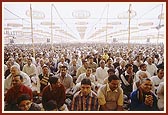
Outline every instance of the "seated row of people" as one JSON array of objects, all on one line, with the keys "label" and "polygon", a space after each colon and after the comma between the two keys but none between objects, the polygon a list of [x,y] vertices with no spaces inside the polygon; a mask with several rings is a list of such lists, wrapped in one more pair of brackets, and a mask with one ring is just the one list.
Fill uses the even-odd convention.
[{"label": "seated row of people", "polygon": [[[66,91],[64,86],[60,81],[60,80],[57,76],[53,75],[49,77],[49,85],[45,86],[42,92],[42,106],[41,108],[36,104],[32,102],[33,100],[33,94],[31,89],[23,84],[23,78],[21,75],[17,75],[12,78],[13,87],[10,88],[7,92],[4,99],[5,103],[5,110],[8,111],[15,110],[34,111],[38,111],[42,110],[42,108],[47,111],[51,110],[68,111],[68,110],[75,111],[122,111],[124,110],[123,106],[124,102],[124,92],[122,88],[120,83],[120,79],[115,75],[112,75],[108,77],[108,83],[103,85],[99,88],[97,92],[93,91],[91,85],[92,87],[91,80],[86,78],[85,78],[81,80],[80,90],[76,92],[73,96],[72,102],[69,108],[65,103],[66,97]],[[158,87],[162,87],[157,92],[159,97],[155,97],[157,96],[152,91],[152,81],[148,78],[142,78],[140,83],[136,90],[132,92],[131,91],[130,100],[131,98],[130,109],[132,111],[158,111],[159,109],[163,110],[163,107],[157,106],[162,102],[164,102],[159,99],[161,98],[163,99],[163,83]]]},{"label": "seated row of people", "polygon": [[[158,84],[164,81],[163,77],[164,75],[164,69],[160,68],[157,71],[157,76],[155,76],[149,77],[148,73],[145,68],[146,68],[146,64],[141,64],[139,68],[143,68],[136,73],[138,74],[134,74],[133,70],[133,66],[132,64],[128,64],[125,66],[125,70],[123,72],[119,69],[113,70],[115,69],[105,67],[105,62],[104,60],[100,60],[100,67],[96,68],[96,72],[95,76],[92,72],[93,70],[92,68],[87,66],[87,60],[83,60],[83,66],[80,67],[84,69],[85,69],[85,73],[81,68],[81,72],[77,78],[76,76],[76,80],[73,80],[73,78],[68,72],[68,67],[64,65],[60,65],[60,72],[56,74],[56,77],[59,78],[60,83],[64,86],[65,90],[65,95],[70,94],[75,95],[73,94],[80,90],[81,86],[81,81],[86,78],[90,80],[91,82],[91,87],[94,92],[98,93],[98,91],[103,85],[104,84],[108,83],[108,77],[112,75],[117,75],[118,79],[119,77],[121,87],[123,91],[123,94],[127,96],[129,100],[130,98],[130,94],[139,87],[143,78],[150,78],[152,81],[152,89],[156,95]],[[44,64],[42,68],[42,74],[41,74],[37,77],[38,76],[31,75],[32,71],[31,73],[30,71],[30,77],[29,75],[19,70],[21,69],[16,65],[11,66],[11,73],[5,80],[4,89],[5,87],[5,97],[7,92],[13,85],[12,81],[13,77],[17,75],[22,75],[23,79],[22,83],[32,89],[33,95],[34,96],[39,95],[37,96],[42,96],[43,91],[45,87],[47,87],[50,83],[49,78],[54,75],[50,70],[48,66]],[[32,60],[27,60],[31,63]],[[135,81],[138,80],[140,81]]]}]

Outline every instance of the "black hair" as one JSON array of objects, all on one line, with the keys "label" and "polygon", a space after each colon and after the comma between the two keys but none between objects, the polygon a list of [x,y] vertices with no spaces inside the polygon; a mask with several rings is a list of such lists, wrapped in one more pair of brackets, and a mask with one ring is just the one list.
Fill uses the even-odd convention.
[{"label": "black hair", "polygon": [[81,86],[82,84],[85,85],[90,85],[91,87],[91,83],[90,79],[88,79],[84,78],[81,82]]},{"label": "black hair", "polygon": [[163,70],[164,72],[164,68],[158,68],[157,72],[158,74],[160,70]]},{"label": "black hair", "polygon": [[110,69],[109,68],[107,72],[109,72],[107,73],[111,72],[115,73],[115,70],[111,68]]},{"label": "black hair", "polygon": [[46,111],[50,111],[54,109],[57,109],[57,105],[56,101],[52,100],[49,100],[46,104],[46,108],[45,109]]},{"label": "black hair", "polygon": [[120,80],[116,75],[112,75],[108,77],[108,81],[111,82],[113,80]]},{"label": "black hair", "polygon": [[32,61],[32,58],[29,58],[27,59]]},{"label": "black hair", "polygon": [[129,68],[127,67],[133,67],[133,65],[132,64],[128,64],[124,67],[127,69]]},{"label": "black hair", "polygon": [[92,69],[90,66],[85,69]]},{"label": "black hair", "polygon": [[140,63],[140,68],[141,68],[147,64],[143,63],[141,65]]},{"label": "black hair", "polygon": [[112,58],[108,58],[107,61],[108,62],[110,60],[112,60]]},{"label": "black hair", "polygon": [[23,79],[23,75],[22,77],[20,74],[13,76],[15,77],[19,76],[22,81]]},{"label": "black hair", "polygon": [[27,94],[23,94],[19,96],[17,100],[17,104],[19,104],[24,100],[30,100],[30,96]]},{"label": "black hair", "polygon": [[62,68],[66,68],[67,71],[68,69],[68,67],[64,65],[60,67]]},{"label": "black hair", "polygon": [[50,76],[48,81],[49,81],[50,84],[55,84],[58,80],[59,78],[54,75],[53,75],[51,76]]}]

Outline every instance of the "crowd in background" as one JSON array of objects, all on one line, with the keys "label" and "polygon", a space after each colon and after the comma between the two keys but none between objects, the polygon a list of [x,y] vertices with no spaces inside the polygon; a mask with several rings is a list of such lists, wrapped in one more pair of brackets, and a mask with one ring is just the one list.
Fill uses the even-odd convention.
[{"label": "crowd in background", "polygon": [[5,45],[4,48],[4,98],[5,105],[4,106],[5,111],[46,111],[160,111],[164,110],[164,46],[163,44],[156,45],[136,44],[132,44],[129,49],[126,44],[53,44],[53,46],[47,44],[37,44],[33,47],[27,44],[21,45],[11,44],[13,45]]}]

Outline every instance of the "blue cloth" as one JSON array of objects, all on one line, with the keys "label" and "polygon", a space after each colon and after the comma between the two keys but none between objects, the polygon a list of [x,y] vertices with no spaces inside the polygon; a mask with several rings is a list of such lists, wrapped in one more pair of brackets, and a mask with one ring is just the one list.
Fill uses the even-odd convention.
[{"label": "blue cloth", "polygon": [[156,96],[152,93],[151,93],[153,97],[154,101],[153,102],[153,106],[151,107],[147,105],[146,106],[144,102],[145,96],[147,94],[143,94],[143,100],[141,103],[138,97],[139,93],[138,95],[139,91],[139,89],[135,90],[137,91],[132,92],[130,97],[131,101],[130,108],[131,111],[158,111],[157,103],[157,99]]}]

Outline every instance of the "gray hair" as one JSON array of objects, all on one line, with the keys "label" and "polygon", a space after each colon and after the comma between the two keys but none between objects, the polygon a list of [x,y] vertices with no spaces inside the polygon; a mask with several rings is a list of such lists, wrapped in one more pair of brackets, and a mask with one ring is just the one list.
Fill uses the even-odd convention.
[{"label": "gray hair", "polygon": [[17,65],[13,65],[12,64],[11,69],[14,68],[18,69],[20,72],[20,67]]}]

